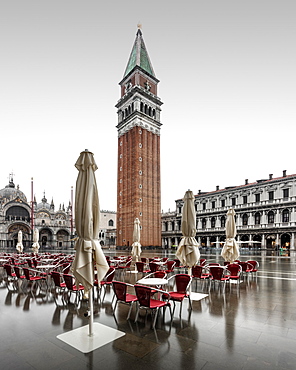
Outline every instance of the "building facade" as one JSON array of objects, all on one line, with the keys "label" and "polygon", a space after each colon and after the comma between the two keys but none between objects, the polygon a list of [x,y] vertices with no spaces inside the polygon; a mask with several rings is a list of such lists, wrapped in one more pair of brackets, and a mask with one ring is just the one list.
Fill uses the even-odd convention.
[{"label": "building facade", "polygon": [[2,249],[15,247],[17,243],[18,231],[21,230],[23,237],[23,245],[25,250],[32,247],[32,227],[39,229],[39,243],[42,248],[46,248],[63,249],[71,246],[71,230],[74,235],[71,214],[71,208],[70,203],[66,210],[63,204],[56,212],[53,200],[48,204],[45,193],[41,201],[38,205],[35,199],[32,206],[25,195],[19,188],[15,186],[12,175],[10,175],[9,184],[4,188],[0,190],[0,248]]},{"label": "building facade", "polygon": [[116,245],[116,213],[115,211],[111,211],[101,210],[100,213],[100,228],[99,237],[100,243],[103,248],[105,247],[109,248],[117,246]]},{"label": "building facade", "polygon": [[121,97],[116,105],[118,117],[118,168],[117,191],[117,246],[131,246],[133,242],[133,230],[135,217],[140,219],[141,235],[141,245],[146,246],[161,246],[161,205],[160,172],[160,115],[162,102],[157,95],[157,86],[159,81],[156,77],[142,36],[142,31],[138,29],[130,57],[123,78],[120,83]]},{"label": "building facade", "polygon": [[[221,189],[217,186],[215,191],[205,193],[200,191],[195,196],[197,239],[202,247],[216,247],[225,240],[225,231],[226,213],[229,208],[234,208],[236,213],[237,239],[242,245],[266,249],[276,249],[280,248],[295,249],[296,221],[296,175],[288,175],[283,170],[283,175],[274,179],[271,173],[268,179],[264,179],[251,183],[246,180],[244,185],[230,187]],[[181,229],[181,223],[183,200],[177,199],[175,212],[162,213],[162,248],[168,248],[179,243],[182,236]]]}]

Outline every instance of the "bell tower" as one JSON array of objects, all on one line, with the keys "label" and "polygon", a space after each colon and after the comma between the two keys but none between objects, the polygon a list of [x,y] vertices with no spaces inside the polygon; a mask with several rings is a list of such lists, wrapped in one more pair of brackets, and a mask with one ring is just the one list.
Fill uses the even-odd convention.
[{"label": "bell tower", "polygon": [[160,115],[162,102],[157,95],[157,86],[159,81],[156,77],[144,42],[140,27],[137,32],[135,41],[122,79],[120,83],[121,97],[116,105],[118,117],[118,165],[117,188],[117,246],[130,246],[133,242],[133,228],[135,218],[140,218],[141,238],[140,242],[142,246],[161,246],[161,199],[160,166]]}]

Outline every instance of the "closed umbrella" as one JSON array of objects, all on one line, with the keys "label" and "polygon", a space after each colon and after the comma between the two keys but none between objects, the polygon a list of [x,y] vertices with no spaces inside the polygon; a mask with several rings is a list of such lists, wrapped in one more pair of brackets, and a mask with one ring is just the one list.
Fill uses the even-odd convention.
[{"label": "closed umbrella", "polygon": [[16,248],[20,254],[21,253],[23,252],[22,235],[22,231],[20,229],[18,232],[18,241],[16,247]]},{"label": "closed umbrella", "polygon": [[141,253],[140,234],[140,220],[137,218],[135,218],[134,225],[133,233],[133,237],[132,252],[131,251],[132,256],[136,257],[136,262],[138,262],[138,257],[139,257]]},{"label": "closed umbrella", "polygon": [[39,250],[40,247],[39,242],[39,233],[38,229],[34,229],[33,236],[33,241],[32,248],[35,254],[37,254]]},{"label": "closed umbrella", "polygon": [[99,220],[100,214],[98,193],[95,175],[95,172],[98,168],[96,164],[92,153],[86,150],[80,154],[75,166],[79,172],[76,183],[75,202],[75,221],[77,236],[75,244],[76,255],[71,268],[77,282],[82,284],[85,289],[85,297],[89,297],[90,314],[89,329],[89,335],[92,335],[93,315],[92,288],[94,284],[94,265],[96,266],[98,283],[102,280],[109,268],[109,266],[103,253],[98,239],[99,231]]},{"label": "closed umbrella", "polygon": [[184,203],[182,213],[181,229],[183,236],[179,244],[176,254],[177,257],[183,265],[188,266],[190,269],[189,273],[191,274],[191,268],[196,265],[200,258],[199,245],[195,238],[196,232],[196,214],[194,204],[194,200],[195,198],[192,191],[187,190],[183,199]]},{"label": "closed umbrella", "polygon": [[221,255],[224,259],[226,261],[231,262],[231,263],[237,259],[238,259],[239,255],[240,255],[236,240],[235,241],[236,231],[235,217],[235,212],[233,208],[229,209],[227,213],[226,226],[226,240],[222,250]]}]

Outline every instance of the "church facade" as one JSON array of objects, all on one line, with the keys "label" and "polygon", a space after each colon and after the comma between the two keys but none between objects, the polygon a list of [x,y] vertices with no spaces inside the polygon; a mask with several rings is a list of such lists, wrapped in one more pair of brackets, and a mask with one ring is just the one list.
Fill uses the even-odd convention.
[{"label": "church facade", "polygon": [[141,245],[145,247],[152,246],[161,246],[161,205],[160,172],[160,115],[162,102],[157,94],[157,86],[159,81],[156,77],[142,36],[142,31],[138,29],[132,50],[123,78],[120,83],[121,97],[116,105],[118,117],[118,157],[117,200],[117,245],[127,247],[131,246],[133,242],[133,230],[135,218],[139,218],[141,231]]},{"label": "church facade", "polygon": [[74,229],[70,203],[66,209],[62,204],[56,212],[53,201],[49,204],[44,194],[40,204],[34,200],[33,205],[27,201],[27,197],[19,188],[15,186],[12,175],[10,175],[9,184],[4,188],[0,190],[0,248],[5,250],[7,248],[15,248],[18,237],[18,230],[22,231],[24,251],[29,250],[32,245],[32,228],[38,229],[39,233],[39,242],[41,249],[51,248],[52,249],[64,249],[72,246],[71,238],[74,234]]}]

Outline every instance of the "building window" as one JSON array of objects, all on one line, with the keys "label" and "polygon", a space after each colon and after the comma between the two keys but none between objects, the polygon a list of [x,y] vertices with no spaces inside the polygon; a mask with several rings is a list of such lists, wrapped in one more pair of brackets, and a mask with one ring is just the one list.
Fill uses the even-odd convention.
[{"label": "building window", "polygon": [[274,222],[274,212],[273,211],[269,211],[268,214],[268,224],[273,224]]},{"label": "building window", "polygon": [[205,229],[206,227],[206,220],[204,217],[202,220],[202,229]]},{"label": "building window", "polygon": [[256,194],[255,195],[255,200],[256,204],[258,202],[260,202],[260,193]]},{"label": "building window", "polygon": [[110,221],[109,219],[108,226],[113,227],[114,225],[114,221],[111,219]]},{"label": "building window", "polygon": [[256,212],[255,215],[255,225],[259,225],[260,224],[261,216],[259,212]]},{"label": "building window", "polygon": [[119,182],[122,183],[122,179],[121,178]]},{"label": "building window", "polygon": [[139,216],[142,216],[142,212],[139,212]]},{"label": "building window", "polygon": [[212,209],[214,209],[216,205],[216,202],[214,201],[212,201]]},{"label": "building window", "polygon": [[211,219],[211,228],[215,228],[216,219],[217,218],[213,217]]},{"label": "building window", "polygon": [[142,198],[139,198],[139,202],[142,202]]},{"label": "building window", "polygon": [[139,184],[139,188],[142,189],[142,184]]},{"label": "building window", "polygon": [[221,219],[221,227],[225,227],[225,224],[226,220],[225,216],[222,216]]},{"label": "building window", "polygon": [[285,223],[289,222],[289,211],[286,209],[285,209],[282,214],[282,222]]},{"label": "building window", "polygon": [[243,219],[242,217],[243,225],[243,226],[247,226],[248,224],[248,215],[247,214],[243,214]]},{"label": "building window", "polygon": [[120,143],[120,146],[122,146],[122,140]]},{"label": "building window", "polygon": [[222,199],[221,202],[221,207],[225,207],[225,199]]},{"label": "building window", "polygon": [[122,167],[120,167],[120,171],[122,171]]},{"label": "building window", "polygon": [[206,203],[202,203],[202,209],[205,210],[206,210]]},{"label": "building window", "polygon": [[139,157],[139,161],[141,162],[142,161],[142,157]]},{"label": "building window", "polygon": [[289,189],[283,189],[283,198],[288,198],[289,196]]},{"label": "building window", "polygon": [[142,144],[140,142],[139,144],[139,148],[142,148]]},{"label": "building window", "polygon": [[232,207],[233,206],[237,205],[236,204],[236,198],[231,198]]},{"label": "building window", "polygon": [[272,200],[274,200],[274,191],[269,191],[268,195],[269,197],[270,202]]},{"label": "building window", "polygon": [[140,175],[142,175],[142,171],[140,169],[139,174]]},{"label": "building window", "polygon": [[243,196],[243,204],[247,204],[247,196],[245,196],[247,195]]},{"label": "building window", "polygon": [[[142,130],[140,128],[139,130],[139,134],[142,134]],[[142,103],[141,102],[141,104],[142,104]]]},{"label": "building window", "polygon": [[120,158],[122,158],[122,154],[120,154]]}]

